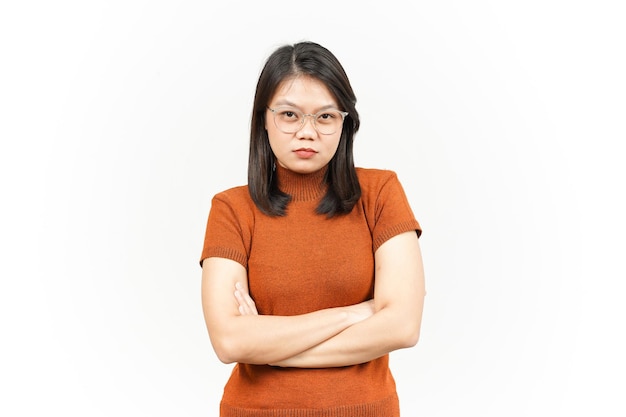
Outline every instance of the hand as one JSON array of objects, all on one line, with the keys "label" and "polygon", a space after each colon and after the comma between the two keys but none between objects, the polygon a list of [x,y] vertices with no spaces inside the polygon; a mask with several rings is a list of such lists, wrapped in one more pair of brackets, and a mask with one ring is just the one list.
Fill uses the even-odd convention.
[{"label": "hand", "polygon": [[259,315],[254,301],[250,296],[248,292],[241,283],[237,282],[235,285],[235,293],[234,291],[235,298],[238,304],[239,313],[243,316],[246,315]]}]

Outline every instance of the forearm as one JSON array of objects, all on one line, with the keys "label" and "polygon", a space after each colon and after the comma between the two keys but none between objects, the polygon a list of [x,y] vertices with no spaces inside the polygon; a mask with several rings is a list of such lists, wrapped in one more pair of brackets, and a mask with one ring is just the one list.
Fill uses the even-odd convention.
[{"label": "forearm", "polygon": [[[218,356],[225,362],[238,362],[308,368],[346,366],[366,362],[398,349],[415,345],[419,336],[425,291],[423,272],[416,233],[408,232],[389,239],[375,253],[376,262],[374,300],[348,307],[318,311],[304,315],[290,317],[260,316],[245,286],[236,279],[230,288],[236,287],[233,309],[222,297],[215,296],[229,291],[224,280],[209,280],[220,290],[214,291],[207,287],[206,315],[210,333]],[[244,271],[239,268],[239,278],[245,278]]]},{"label": "forearm", "polygon": [[323,342],[357,322],[365,319],[373,314],[373,302],[366,302],[353,306],[330,308],[296,316],[259,316],[253,300],[248,295],[246,271],[241,265],[231,260],[219,258],[207,258],[203,263],[202,295],[204,315],[212,345],[219,359],[226,363],[237,362],[257,364],[265,364],[277,362],[293,356]]},{"label": "forearm", "polygon": [[355,317],[345,308],[333,308],[297,316],[280,316],[246,315],[231,317],[224,325],[209,334],[219,359],[226,363],[235,362],[261,364],[276,363],[298,354],[320,344],[343,331],[355,322]]},{"label": "forearm", "polygon": [[278,366],[286,367],[317,368],[347,366],[367,362],[398,349],[414,346],[419,338],[419,323],[421,312],[411,320],[403,319],[394,309],[383,309],[366,320],[353,325],[338,334],[307,350],[284,360],[272,364]]}]

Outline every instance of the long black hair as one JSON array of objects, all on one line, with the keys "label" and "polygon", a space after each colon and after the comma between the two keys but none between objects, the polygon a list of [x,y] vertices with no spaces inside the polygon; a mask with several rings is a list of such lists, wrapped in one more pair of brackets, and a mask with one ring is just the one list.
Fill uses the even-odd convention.
[{"label": "long black hair", "polygon": [[313,42],[302,42],[280,47],[269,56],[261,72],[257,85],[252,112],[248,172],[248,186],[251,197],[259,209],[266,214],[273,216],[285,215],[287,206],[292,197],[278,189],[276,177],[273,173],[275,158],[270,146],[265,124],[267,106],[281,82],[287,79],[304,75],[320,80],[335,97],[341,110],[349,113],[345,119],[337,151],[329,163],[325,178],[327,192],[316,209],[317,213],[332,217],[336,215],[349,213],[361,196],[361,191],[354,165],[353,148],[354,137],[360,126],[359,116],[355,107],[356,98],[344,69],[335,56],[327,49]]}]

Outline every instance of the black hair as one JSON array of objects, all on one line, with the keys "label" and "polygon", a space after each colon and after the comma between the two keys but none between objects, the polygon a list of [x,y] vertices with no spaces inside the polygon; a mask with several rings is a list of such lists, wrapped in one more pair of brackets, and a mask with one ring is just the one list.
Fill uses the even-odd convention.
[{"label": "black hair", "polygon": [[349,112],[345,119],[337,151],[329,163],[324,181],[328,185],[326,193],[317,207],[316,212],[331,217],[350,212],[362,194],[354,165],[353,148],[354,137],[359,128],[360,120],[355,106],[356,98],[344,69],[338,60],[329,50],[318,44],[311,42],[301,42],[293,45],[285,45],[274,51],[267,60],[260,74],[255,93],[251,122],[248,174],[248,186],[251,197],[259,209],[266,214],[273,216],[284,216],[291,197],[278,188],[276,177],[273,173],[276,161],[270,146],[265,124],[267,106],[282,81],[298,76],[308,76],[323,82],[336,99],[341,110]]}]

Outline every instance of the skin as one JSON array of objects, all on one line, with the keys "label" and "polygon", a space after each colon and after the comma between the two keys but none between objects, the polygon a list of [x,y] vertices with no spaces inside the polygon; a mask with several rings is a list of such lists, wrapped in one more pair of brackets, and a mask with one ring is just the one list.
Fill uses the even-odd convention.
[{"label": "skin", "polygon": [[[366,362],[398,349],[415,346],[419,338],[425,292],[424,276],[419,243],[415,232],[406,232],[393,237],[381,245],[375,253],[375,278],[374,299],[351,306],[326,309],[296,316],[279,316],[259,315],[254,303],[248,292],[246,269],[240,264],[225,258],[209,258],[203,261],[202,284],[202,300],[205,319],[213,347],[219,359],[226,363],[236,362],[290,367],[313,368],[346,366]],[[301,130],[289,135],[278,130],[273,123],[272,114],[268,111],[266,127],[272,149],[280,166],[299,173],[312,173],[326,166],[336,152],[341,132],[330,135],[320,135],[313,126],[309,117]],[[337,108],[337,103],[323,83],[308,77],[299,77],[283,82],[268,105],[273,108],[285,104],[293,105],[305,113],[313,114],[327,107]],[[315,154],[308,158],[299,157],[294,151],[301,148],[315,149]]]},{"label": "skin", "polygon": [[[268,133],[269,143],[278,163],[283,167],[295,172],[304,174],[316,172],[328,164],[334,155],[339,144],[341,133],[341,129],[331,135],[322,135],[317,132],[310,117],[306,118],[304,126],[297,133],[284,133],[275,126],[273,114],[267,110],[265,127]],[[316,79],[304,76],[284,80],[278,87],[268,106],[272,108],[288,105],[296,108],[307,114],[315,114],[321,110],[332,109],[338,109],[338,105],[334,97],[323,83]],[[315,154],[309,158],[302,158],[295,151],[303,148],[314,150]]]}]

